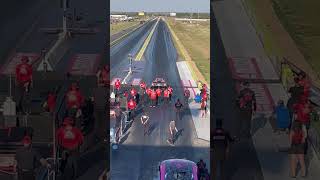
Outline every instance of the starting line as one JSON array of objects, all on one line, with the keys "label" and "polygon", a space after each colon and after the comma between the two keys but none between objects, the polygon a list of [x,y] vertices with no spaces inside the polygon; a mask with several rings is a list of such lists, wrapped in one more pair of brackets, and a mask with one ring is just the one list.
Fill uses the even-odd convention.
[{"label": "starting line", "polygon": [[97,73],[98,67],[99,64],[101,59],[101,55],[99,54],[76,54],[71,58],[68,70],[69,73],[73,75],[94,75]]}]

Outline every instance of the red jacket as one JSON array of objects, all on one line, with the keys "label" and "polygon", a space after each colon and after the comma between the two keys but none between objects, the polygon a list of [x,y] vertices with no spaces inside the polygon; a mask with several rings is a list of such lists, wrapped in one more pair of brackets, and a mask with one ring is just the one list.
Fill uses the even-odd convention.
[{"label": "red jacket", "polygon": [[152,91],[150,96],[151,100],[155,100],[157,96],[157,94],[155,90]]},{"label": "red jacket", "polygon": [[135,101],[131,99],[128,103],[128,109],[132,110],[136,108],[136,102]]},{"label": "red jacket", "polygon": [[120,81],[117,80],[115,83],[115,87],[118,91],[119,90],[121,85]]},{"label": "red jacket", "polygon": [[19,83],[21,83],[30,82],[32,79],[32,75],[33,71],[32,70],[32,66],[30,64],[26,63],[21,63],[16,66],[16,78]]},{"label": "red jacket", "polygon": [[169,94],[172,94],[173,93],[173,89],[170,87],[168,87]]},{"label": "red jacket", "polygon": [[54,112],[53,111],[55,107],[56,101],[56,95],[54,94],[49,94],[47,100],[47,102],[48,108],[50,112]]},{"label": "red jacket", "polygon": [[157,88],[159,89],[156,89],[156,92],[157,96],[161,96],[161,89]]},{"label": "red jacket", "polygon": [[168,98],[169,96],[169,92],[166,88],[164,91],[164,97]]},{"label": "red jacket", "polygon": [[307,109],[304,103],[299,103],[294,105],[294,109],[296,113],[297,117],[297,121],[301,122],[302,123],[308,123],[310,120],[310,110],[307,106]]},{"label": "red jacket", "polygon": [[84,138],[82,133],[78,128],[72,127],[69,129],[68,125],[67,127],[61,127],[58,129],[56,134],[57,138],[58,144],[64,148],[71,150],[75,149],[80,146],[83,142]]},{"label": "red jacket", "polygon": [[80,108],[84,100],[84,99],[80,92],[76,90],[71,90],[67,93],[66,98],[66,102],[68,110],[69,109],[74,107],[76,108]]},{"label": "red jacket", "polygon": [[130,91],[131,96],[135,96],[137,92],[133,87]]}]

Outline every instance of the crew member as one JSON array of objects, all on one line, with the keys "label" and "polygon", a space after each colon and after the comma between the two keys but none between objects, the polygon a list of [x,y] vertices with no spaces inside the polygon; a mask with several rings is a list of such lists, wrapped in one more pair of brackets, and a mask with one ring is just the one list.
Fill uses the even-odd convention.
[{"label": "crew member", "polygon": [[50,168],[50,166],[46,160],[42,157],[40,155],[37,151],[32,148],[32,144],[31,137],[29,136],[25,136],[22,141],[23,145],[23,147],[22,148],[17,150],[16,152],[14,164],[14,170],[18,172],[18,180],[33,180],[35,179],[35,175],[34,173],[36,168],[35,166],[37,161],[38,161],[44,166],[48,168]]},{"label": "crew member", "polygon": [[152,102],[152,107],[155,107],[157,104],[157,94],[155,90],[154,89],[151,91],[150,98]]},{"label": "crew member", "polygon": [[45,106],[45,108],[48,112],[52,113],[54,110],[56,103],[56,95],[55,93],[51,91],[52,92],[49,92]]},{"label": "crew member", "polygon": [[168,89],[165,89],[163,93],[164,98],[165,102],[169,102],[169,93]]},{"label": "crew member", "polygon": [[32,83],[32,73],[33,75],[32,67],[29,63],[28,65],[29,60],[27,56],[23,56],[21,59],[21,63],[16,66],[16,82],[18,86],[22,88],[27,92],[28,92],[30,87]]},{"label": "crew member", "polygon": [[169,101],[171,102],[173,91],[172,87],[171,86],[167,86],[169,87],[167,88],[169,92]]},{"label": "crew member", "polygon": [[134,119],[133,116],[134,110],[135,110],[137,105],[135,101],[134,101],[132,97],[128,102],[128,105],[127,105],[129,112],[128,117],[129,115],[129,120],[133,120]]},{"label": "crew member", "polygon": [[158,105],[160,100],[162,90],[161,92],[161,90],[159,86],[156,90],[157,98],[156,103],[157,101],[157,105]]},{"label": "crew member", "polygon": [[76,83],[73,83],[70,88],[66,95],[66,104],[68,112],[70,116],[75,117],[78,112],[81,111],[81,106],[82,106],[84,102],[84,98],[80,92],[78,87]]},{"label": "crew member", "polygon": [[222,180],[226,179],[225,178],[224,173],[224,162],[227,158],[229,153],[230,143],[235,141],[235,139],[230,137],[230,133],[222,128],[223,119],[217,119],[216,122],[216,129],[214,129],[213,134],[213,160],[213,170],[212,174],[214,179],[218,178],[215,176],[217,175],[216,171],[218,167],[219,165],[220,167],[220,175]]},{"label": "crew member", "polygon": [[119,79],[118,78],[115,82],[114,86],[115,88],[115,94],[119,94],[118,93],[121,87],[121,83]]},{"label": "crew member", "polygon": [[58,129],[56,133],[57,138],[57,144],[61,147],[62,151],[62,161],[61,170],[63,174],[63,179],[73,179],[78,176],[77,175],[77,156],[80,147],[83,142],[84,138],[82,133],[81,130],[73,126],[74,122],[72,118],[68,117],[64,119],[63,126]]}]

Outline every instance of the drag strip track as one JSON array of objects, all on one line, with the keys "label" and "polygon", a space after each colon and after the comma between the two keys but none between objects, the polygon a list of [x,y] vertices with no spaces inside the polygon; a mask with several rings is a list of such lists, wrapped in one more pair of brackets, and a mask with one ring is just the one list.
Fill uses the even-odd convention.
[{"label": "drag strip track", "polygon": [[129,65],[128,60],[128,54],[132,54],[133,56],[137,54],[144,41],[147,37],[148,33],[150,32],[152,28],[155,23],[155,21],[150,21],[145,24],[141,27],[133,32],[125,38],[119,43],[113,46],[110,50],[110,62],[111,70],[110,74],[112,79],[116,77],[120,77],[125,76],[125,74],[124,70],[127,69],[128,65]]},{"label": "drag strip track", "polygon": [[[143,128],[140,122],[140,114],[137,115],[127,137],[117,150],[111,152],[111,178],[119,180],[142,180],[159,179],[158,174],[159,163],[164,160],[172,158],[185,158],[194,161],[198,161],[201,155],[203,159],[209,159],[209,157],[203,157],[201,153],[203,148],[194,146],[193,142],[195,138],[195,131],[191,117],[187,109],[181,120],[177,121],[177,128],[182,131],[182,135],[177,140],[174,147],[167,143],[169,124],[170,120],[175,119],[174,102],[168,105],[162,104],[158,107],[152,108],[148,106],[144,107],[142,111],[148,112],[150,119],[151,127],[151,134],[143,136]],[[183,91],[177,68],[176,67],[176,53],[171,36],[165,23],[161,19],[156,28],[142,60],[138,62],[143,64],[144,69],[135,76],[141,77],[148,84],[157,77],[163,77],[170,85],[174,87],[174,99],[182,97]],[[125,171],[129,169],[131,171]]]}]

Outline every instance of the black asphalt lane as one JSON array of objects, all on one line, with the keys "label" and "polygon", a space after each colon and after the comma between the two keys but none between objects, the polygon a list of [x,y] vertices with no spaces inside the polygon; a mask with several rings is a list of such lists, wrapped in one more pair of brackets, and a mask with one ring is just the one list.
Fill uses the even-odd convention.
[{"label": "black asphalt lane", "polygon": [[[167,140],[169,132],[169,124],[170,120],[175,119],[175,112],[173,107],[173,103],[167,105],[163,104],[155,108],[146,107],[142,110],[149,114],[151,126],[151,134],[144,136],[142,126],[139,119],[141,114],[138,114],[129,131],[128,135],[124,138],[124,142],[120,145],[118,150],[113,150],[111,154],[111,167],[112,179],[123,180],[143,180],[158,179],[159,172],[158,170],[160,161],[172,158],[184,158],[197,162],[196,153],[200,151],[200,147],[193,147],[193,141],[195,138],[195,131],[190,114],[187,109],[181,119],[177,123],[177,128],[183,133],[177,140],[174,147],[168,144]],[[183,93],[178,72],[176,66],[176,52],[168,29],[163,21],[160,21],[155,31],[142,61],[146,61],[145,68],[142,74],[143,80],[150,84],[153,79],[157,77],[161,77],[166,79],[170,85],[174,86],[175,99],[179,97],[181,98]],[[209,157],[203,157],[203,159],[209,159]]]},{"label": "black asphalt lane", "polygon": [[[213,42],[211,42],[213,48],[213,62],[215,63],[213,73],[214,71],[214,82],[215,92],[216,98],[214,103],[215,113],[215,118],[225,118],[223,123],[226,130],[230,131],[231,135],[239,135],[239,122],[245,119],[239,119],[240,115],[237,108],[235,104],[236,95],[235,86],[235,81],[232,79],[227,60],[224,47],[221,39],[219,29],[214,18],[214,23],[212,29]],[[231,150],[230,157],[226,165],[225,173],[228,179],[229,180],[263,180],[263,176],[255,148],[251,139],[247,140],[243,140],[233,145]],[[216,180],[220,180],[219,178]]]},{"label": "black asphalt lane", "polygon": [[126,29],[125,29],[110,36],[110,43],[114,42],[116,40],[126,34],[133,30],[135,28],[139,26],[141,24],[136,24],[138,25],[135,25]]},{"label": "black asphalt lane", "polygon": [[133,56],[137,54],[143,44],[144,41],[147,37],[152,28],[155,23],[155,21],[151,21],[153,22],[148,22],[144,25],[125,38],[119,43],[114,46],[110,49],[110,62],[111,70],[110,74],[111,76],[111,80],[116,77],[118,78],[122,77],[123,79],[127,73],[123,71],[127,69],[128,69],[129,64],[128,59],[128,54],[132,54]]}]

